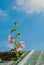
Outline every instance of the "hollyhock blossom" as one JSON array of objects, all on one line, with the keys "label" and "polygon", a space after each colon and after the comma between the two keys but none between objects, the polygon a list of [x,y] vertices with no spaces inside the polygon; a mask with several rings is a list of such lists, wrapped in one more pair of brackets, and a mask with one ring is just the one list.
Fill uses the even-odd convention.
[{"label": "hollyhock blossom", "polygon": [[19,51],[23,49],[19,46],[18,49]]},{"label": "hollyhock blossom", "polygon": [[17,53],[19,51],[18,47],[15,46],[14,49]]},{"label": "hollyhock blossom", "polygon": [[16,47],[15,45],[14,49],[17,53],[18,52],[23,49],[19,47]]},{"label": "hollyhock blossom", "polygon": [[23,41],[21,41],[20,44],[20,48],[24,48],[25,46]]},{"label": "hollyhock blossom", "polygon": [[8,39],[8,40],[11,44],[12,43],[16,40],[11,36],[9,34]]}]

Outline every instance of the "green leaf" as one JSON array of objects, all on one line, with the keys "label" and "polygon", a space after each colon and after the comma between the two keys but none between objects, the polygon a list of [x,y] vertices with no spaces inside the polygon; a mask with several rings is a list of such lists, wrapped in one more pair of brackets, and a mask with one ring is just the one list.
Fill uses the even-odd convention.
[{"label": "green leaf", "polygon": [[16,32],[16,29],[12,29],[11,32],[12,34],[12,32]]},{"label": "green leaf", "polygon": [[14,45],[18,47],[19,47],[20,44],[16,42],[14,42]]},{"label": "green leaf", "polygon": [[18,22],[14,22],[14,23],[16,27],[17,29],[18,27]]},{"label": "green leaf", "polygon": [[18,58],[16,56],[15,58],[12,58],[10,59],[16,61]]},{"label": "green leaf", "polygon": [[17,33],[16,36],[20,36],[20,33]]},{"label": "green leaf", "polygon": [[18,43],[15,45],[18,47],[21,45]]},{"label": "green leaf", "polygon": [[14,44],[16,47],[18,43],[16,42],[14,42]]},{"label": "green leaf", "polygon": [[17,43],[15,41],[14,43],[15,47]]}]

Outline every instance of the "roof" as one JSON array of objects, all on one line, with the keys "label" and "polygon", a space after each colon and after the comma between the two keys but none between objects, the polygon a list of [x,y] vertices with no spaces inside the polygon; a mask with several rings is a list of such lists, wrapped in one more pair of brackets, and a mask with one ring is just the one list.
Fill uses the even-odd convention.
[{"label": "roof", "polygon": [[19,63],[16,64],[19,65],[44,65],[44,51],[37,51],[33,50],[29,52],[28,53]]}]

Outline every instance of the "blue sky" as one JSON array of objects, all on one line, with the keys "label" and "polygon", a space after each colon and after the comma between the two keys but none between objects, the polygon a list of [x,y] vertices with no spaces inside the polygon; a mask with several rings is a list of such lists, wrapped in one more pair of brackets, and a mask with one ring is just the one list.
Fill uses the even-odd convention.
[{"label": "blue sky", "polygon": [[18,38],[19,43],[20,41],[24,41],[25,43],[25,49],[23,50],[29,50],[33,49],[38,50],[44,50],[44,0],[38,0],[40,1],[36,0],[0,0],[0,49],[1,53],[3,51],[9,51],[10,49],[8,39],[8,35],[12,35],[10,32],[11,29],[15,27],[13,25],[14,21],[18,21],[19,25],[18,31],[21,32],[21,36],[22,37]]}]

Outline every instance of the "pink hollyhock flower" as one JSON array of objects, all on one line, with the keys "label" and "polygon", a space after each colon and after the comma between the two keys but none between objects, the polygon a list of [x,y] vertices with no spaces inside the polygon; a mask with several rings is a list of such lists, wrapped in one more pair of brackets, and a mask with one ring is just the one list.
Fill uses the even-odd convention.
[{"label": "pink hollyhock flower", "polygon": [[17,53],[18,52],[23,48],[17,47],[15,46],[14,49]]},{"label": "pink hollyhock flower", "polygon": [[18,47],[15,46],[14,49],[17,53],[19,51]]},{"label": "pink hollyhock flower", "polygon": [[20,44],[20,48],[24,48],[25,46],[23,41],[21,41]]},{"label": "pink hollyhock flower", "polygon": [[23,49],[20,47],[18,47],[19,51]]},{"label": "pink hollyhock flower", "polygon": [[16,40],[11,36],[9,34],[8,39],[8,40],[11,44],[12,43]]}]

